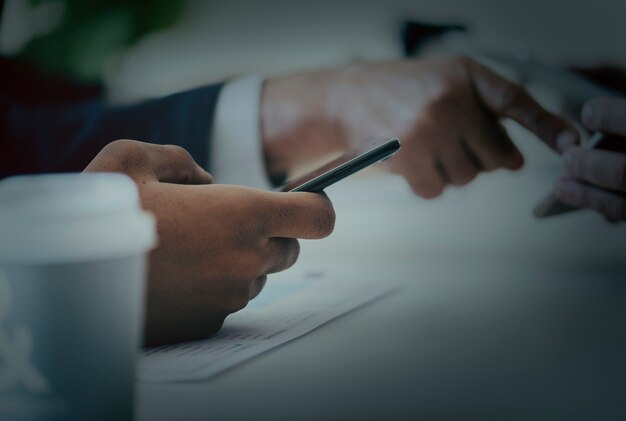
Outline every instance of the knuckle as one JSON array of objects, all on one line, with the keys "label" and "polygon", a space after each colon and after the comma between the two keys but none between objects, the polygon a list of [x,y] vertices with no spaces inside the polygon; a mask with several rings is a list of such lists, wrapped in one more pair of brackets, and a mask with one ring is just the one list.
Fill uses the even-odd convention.
[{"label": "knuckle", "polygon": [[191,155],[187,150],[182,147],[178,145],[162,145],[161,147],[166,153],[170,155],[176,160],[188,164],[194,161]]},{"label": "knuckle", "polygon": [[108,150],[119,151],[134,147],[134,146],[137,142],[127,139],[120,139],[113,141],[106,145],[103,149]]},{"label": "knuckle", "polygon": [[108,153],[112,153],[116,155],[120,155],[127,159],[135,157],[143,154],[143,147],[141,143],[136,141],[125,139],[118,139],[106,145],[102,150]]},{"label": "knuckle", "polygon": [[110,143],[102,149],[104,153],[109,153],[116,157],[116,161],[121,168],[121,171],[125,173],[130,174],[136,169],[140,167],[145,166],[148,160],[146,148],[146,144],[137,141],[125,139],[121,139]]}]

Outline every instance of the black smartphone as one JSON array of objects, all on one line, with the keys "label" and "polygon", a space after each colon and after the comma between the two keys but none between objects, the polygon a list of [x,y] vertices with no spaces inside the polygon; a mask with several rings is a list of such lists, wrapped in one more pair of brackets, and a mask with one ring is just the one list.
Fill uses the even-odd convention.
[{"label": "black smartphone", "polygon": [[400,149],[401,145],[400,140],[396,138],[381,142],[375,142],[349,152],[313,171],[302,176],[289,180],[281,187],[277,190],[285,192],[296,192],[300,191],[309,192],[320,192],[335,183],[375,163],[386,160],[392,156]]}]

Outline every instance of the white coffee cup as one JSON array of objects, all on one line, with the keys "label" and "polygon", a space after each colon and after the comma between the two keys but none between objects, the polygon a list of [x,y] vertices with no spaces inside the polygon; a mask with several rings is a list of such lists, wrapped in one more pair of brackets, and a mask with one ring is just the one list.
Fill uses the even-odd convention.
[{"label": "white coffee cup", "polygon": [[141,341],[147,251],[156,243],[155,219],[141,208],[137,188],[130,178],[119,174],[62,174],[16,177],[0,182],[0,420],[124,420],[133,418],[134,372]]}]

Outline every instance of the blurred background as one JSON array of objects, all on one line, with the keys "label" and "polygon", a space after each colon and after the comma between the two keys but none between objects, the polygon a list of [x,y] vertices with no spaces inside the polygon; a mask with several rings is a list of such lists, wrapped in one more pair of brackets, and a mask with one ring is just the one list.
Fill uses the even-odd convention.
[{"label": "blurred background", "polygon": [[245,0],[218,1],[158,0],[147,3],[138,1],[7,0],[5,6],[0,36],[0,47],[3,54],[27,56],[45,64],[51,70],[68,72],[85,80],[104,79],[116,98],[130,100],[169,93],[242,74],[255,73],[269,75],[344,63],[350,60],[394,59],[403,55],[401,32],[405,22],[411,20],[427,23],[463,25],[469,30],[444,37],[444,42],[453,43],[452,38],[482,50],[531,57],[538,60],[567,65],[603,62],[624,63],[626,55],[624,15],[624,5],[620,0],[576,1],[542,1],[454,0],[443,2],[435,0],[338,1],[320,0],[315,2],[270,0],[260,2]]},{"label": "blurred background", "polygon": [[[453,52],[473,55],[514,80],[527,83],[522,73],[491,59],[495,58],[560,67],[626,64],[626,26],[626,7],[621,0],[572,1],[424,0],[350,1],[225,1],[161,0],[151,1],[5,0],[0,36],[0,47],[4,55],[21,57],[50,72],[60,73],[90,85],[104,84],[104,93],[111,102],[126,103],[163,95],[246,74],[275,75],[362,60],[393,60],[410,54],[419,57]],[[514,139],[526,157],[526,167],[519,173],[498,172],[482,176],[464,189],[449,188],[442,198],[428,202],[413,196],[402,180],[389,176],[364,175],[336,186],[329,191],[337,206],[339,216],[336,235],[330,240],[344,251],[341,257],[359,259],[366,251],[343,246],[384,236],[407,253],[405,257],[422,256],[466,258],[503,256],[555,262],[617,264],[624,262],[624,228],[610,224],[587,210],[544,221],[534,220],[531,210],[549,192],[562,167],[560,159],[516,124],[506,123]],[[559,112],[559,98],[550,91],[550,86],[526,85],[543,104]],[[309,243],[309,253],[322,259],[333,257],[333,248],[324,243]],[[389,224],[384,215],[395,212],[397,224]]]}]

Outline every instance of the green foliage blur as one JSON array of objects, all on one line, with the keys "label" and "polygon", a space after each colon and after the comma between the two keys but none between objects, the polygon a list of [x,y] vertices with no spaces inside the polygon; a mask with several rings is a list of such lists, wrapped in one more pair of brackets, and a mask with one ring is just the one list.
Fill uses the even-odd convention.
[{"label": "green foliage blur", "polygon": [[[126,49],[145,35],[169,27],[178,21],[184,9],[185,4],[184,0],[60,0],[64,5],[64,14],[61,22],[52,33],[31,40],[20,54],[21,58],[34,62],[47,72],[63,74],[84,82],[96,83],[102,79],[104,63],[111,55]],[[29,0],[32,5],[40,4],[51,0]]]}]

